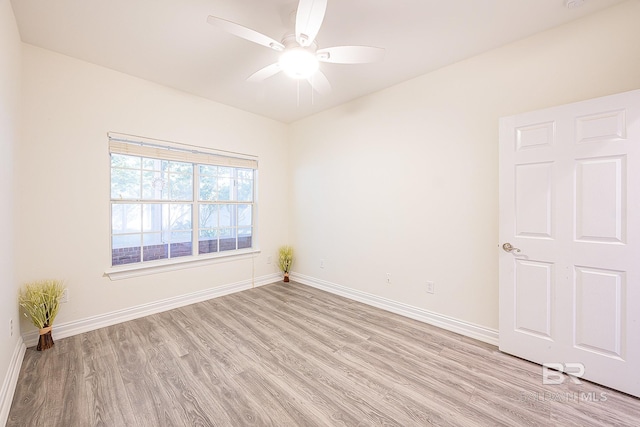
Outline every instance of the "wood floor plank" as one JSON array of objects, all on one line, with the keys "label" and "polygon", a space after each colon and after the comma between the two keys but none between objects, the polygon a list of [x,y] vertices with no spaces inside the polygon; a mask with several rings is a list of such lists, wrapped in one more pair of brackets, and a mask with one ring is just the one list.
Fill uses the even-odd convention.
[{"label": "wood floor plank", "polygon": [[339,356],[359,362],[364,369],[377,370],[383,373],[393,386],[393,394],[412,395],[417,403],[413,408],[420,408],[422,412],[440,416],[450,416],[454,413],[460,420],[467,419],[476,419],[480,425],[492,425],[493,420],[481,412],[475,410],[468,404],[473,392],[461,390],[456,387],[449,387],[435,377],[415,375],[411,368],[371,350],[371,346],[350,346],[342,349],[338,352]]},{"label": "wood floor plank", "polygon": [[51,400],[43,390],[45,390],[47,378],[47,362],[55,357],[54,351],[56,347],[46,352],[38,352],[33,348],[27,349],[21,368],[19,376],[21,383],[17,386],[15,391],[11,410],[6,424],[8,427],[29,425],[30,426],[46,426],[49,418],[47,412],[51,406]]},{"label": "wood floor plank", "polygon": [[[543,386],[540,366],[502,353],[493,346],[317,289],[291,282],[271,284],[56,341],[56,347],[43,353],[27,349],[6,426],[142,426],[429,426],[640,426],[640,400],[591,383]],[[605,396],[604,401],[589,396]]]},{"label": "wood floor plank", "polygon": [[[91,354],[91,357],[83,357],[83,364],[72,368],[84,373],[85,404],[89,416],[86,421],[86,425],[99,426],[109,426],[118,425],[137,426],[132,407],[127,397],[125,386],[119,372],[116,357],[111,351],[103,354]],[[114,336],[116,331],[126,326],[116,325],[116,327],[104,329],[99,331],[106,343]],[[54,425],[63,425],[59,420]],[[118,345],[118,342],[112,342],[113,345]]]},{"label": "wood floor plank", "polygon": [[240,390],[248,395],[258,405],[262,407],[267,406],[270,410],[272,417],[270,425],[287,426],[299,426],[303,425],[311,427],[323,425],[318,423],[318,419],[315,415],[298,395],[289,388],[281,386],[271,378],[262,374],[253,368],[234,376],[234,380]]},{"label": "wood floor plank", "polygon": [[230,420],[228,415],[220,405],[214,391],[208,388],[204,390],[195,382],[193,376],[189,374],[189,370],[183,364],[181,358],[176,358],[169,348],[162,346],[150,350],[150,366],[160,385],[168,395],[170,400],[164,402],[178,421],[175,425],[190,425],[203,426],[230,425]]},{"label": "wood floor plank", "polygon": [[[270,350],[284,366],[286,371],[293,368],[293,372],[302,372],[307,381],[306,388],[310,389],[314,388],[319,384],[331,389],[343,401],[357,400],[359,409],[349,415],[355,420],[359,420],[358,424],[368,421],[374,424],[381,424],[392,425],[396,424],[393,419],[389,419],[375,407],[370,405],[375,404],[375,396],[369,394],[367,401],[350,393],[351,389],[346,388],[341,384],[348,383],[348,379],[344,377],[337,378],[328,370],[329,366],[325,365],[322,369],[318,369],[315,364],[319,362],[316,358],[313,363],[308,363],[308,353],[302,354],[301,351],[308,350],[311,342],[325,342],[337,337],[331,335],[336,331],[330,328],[323,330],[329,335],[323,335],[321,340],[299,340],[299,332],[291,332],[303,326],[306,331],[314,329],[320,325],[312,322],[306,322],[298,313],[283,316],[283,307],[278,307],[278,309],[270,312],[270,316],[277,315],[282,321],[277,323],[283,327],[279,332],[291,339],[286,340],[287,345],[279,346]],[[262,311],[264,307],[260,304],[253,304],[253,301],[244,301],[255,309],[244,311],[244,315],[250,318],[254,325],[253,332],[258,333],[261,326],[267,330],[272,330],[273,326],[267,318],[259,316],[257,312]],[[331,355],[334,350],[330,347],[323,346],[326,354]],[[230,305],[237,313],[241,307]],[[317,332],[314,337],[318,337],[323,332]],[[343,417],[348,415],[343,413]],[[366,395],[363,391],[361,394]]]},{"label": "wood floor plank", "polygon": [[[454,340],[459,341],[459,336],[452,334],[444,334],[437,328],[418,329],[408,326],[418,322],[353,301],[344,300],[341,305],[336,301],[331,301],[337,297],[328,293],[326,300],[317,296],[311,299],[311,293],[307,291],[303,293],[299,291],[301,299],[295,300],[295,307],[303,308],[310,313],[314,313],[321,318],[333,320],[342,326],[367,338],[373,334],[394,337],[401,335],[406,338],[405,342],[418,344],[422,350],[429,349],[436,355],[442,348],[442,343],[452,341],[451,335],[455,336]],[[297,294],[293,291],[292,296]]]},{"label": "wood floor plank", "polygon": [[[274,346],[271,352],[275,354],[287,354],[287,352],[298,352],[323,370],[324,374],[329,370],[336,371],[344,381],[352,382],[355,390],[369,390],[375,392],[379,395],[383,395],[389,390],[389,386],[380,377],[376,378],[375,372],[369,372],[365,373],[358,371],[357,367],[343,359],[337,359],[332,348],[324,345],[317,340],[299,339],[304,331],[299,328],[293,320],[299,317],[296,313],[289,315],[283,315],[280,311],[273,312],[254,305],[255,310],[250,310],[250,318],[254,321],[254,325],[265,324],[269,322],[268,317],[278,316],[282,321],[277,322],[281,327],[280,334],[283,339],[281,344]],[[286,356],[281,356],[280,360],[286,360]]]},{"label": "wood floor plank", "polygon": [[118,368],[123,380],[128,397],[133,409],[137,424],[142,427],[165,426],[177,425],[178,421],[173,411],[166,409],[166,402],[170,401],[171,397],[162,386],[151,368],[149,348],[144,345],[149,335],[153,333],[156,323],[145,317],[138,322],[131,322],[126,330],[125,341],[120,343],[115,352]]},{"label": "wood floor plank", "polygon": [[[245,299],[241,295],[238,300],[246,307],[243,313],[247,318],[258,319],[262,322],[270,322],[264,316],[259,318],[255,316],[256,312],[266,313],[278,325],[285,325],[289,328],[293,328],[295,337],[302,339],[305,343],[313,341],[334,351],[346,344],[351,342],[364,340],[368,337],[338,327],[330,322],[322,321],[318,316],[311,316],[304,310],[294,307],[279,307],[275,309],[268,308],[268,298],[260,303]],[[237,312],[242,307],[236,307]],[[305,335],[299,333],[304,331]]]},{"label": "wood floor plank", "polygon": [[88,409],[84,404],[84,378],[81,371],[73,369],[82,362],[83,354],[81,345],[82,341],[80,336],[75,336],[60,343],[65,345],[65,352],[61,354],[61,357],[55,358],[62,362],[64,366],[49,366],[49,371],[51,375],[47,380],[48,384],[58,383],[57,390],[50,389],[49,394],[59,393],[61,397],[63,404],[59,418],[62,425],[71,425],[74,420],[89,417]]}]

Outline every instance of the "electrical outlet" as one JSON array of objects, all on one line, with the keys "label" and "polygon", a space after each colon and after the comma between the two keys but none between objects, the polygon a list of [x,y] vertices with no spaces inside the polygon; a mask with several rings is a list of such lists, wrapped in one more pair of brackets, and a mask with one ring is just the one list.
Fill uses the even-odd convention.
[{"label": "electrical outlet", "polygon": [[267,259],[267,264],[272,264],[272,256],[268,256]]},{"label": "electrical outlet", "polygon": [[391,284],[391,275],[390,273],[386,273],[386,280],[388,284]]},{"label": "electrical outlet", "polygon": [[435,283],[430,281],[426,282],[427,289],[427,293],[434,294],[435,292]]},{"label": "electrical outlet", "polygon": [[63,303],[67,303],[68,301],[68,288],[65,288],[60,299],[60,302]]},{"label": "electrical outlet", "polygon": [[324,259],[321,259],[320,262],[320,268],[323,269],[325,268],[325,263]]}]

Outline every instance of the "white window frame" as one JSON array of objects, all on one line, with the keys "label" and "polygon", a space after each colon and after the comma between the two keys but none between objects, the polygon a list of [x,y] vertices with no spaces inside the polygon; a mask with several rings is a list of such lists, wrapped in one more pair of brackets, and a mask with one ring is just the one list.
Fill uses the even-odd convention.
[{"label": "white window frame", "polygon": [[[110,132],[108,136],[109,140],[109,159],[114,154],[118,154],[189,163],[193,164],[193,192],[191,201],[153,200],[144,199],[142,193],[139,199],[115,199],[110,196],[109,235],[109,268],[104,272],[110,279],[115,280],[193,267],[201,265],[227,261],[231,258],[236,259],[252,258],[260,251],[258,245],[257,219],[258,207],[257,199],[258,177],[258,160],[256,156],[208,149],[207,148]],[[119,203],[140,204],[165,204],[174,203],[191,205],[192,229],[192,255],[147,261],[142,260],[144,250],[141,246],[141,261],[113,266],[113,251],[112,206]],[[207,204],[251,205],[251,248],[221,251],[199,254],[199,206]],[[235,200],[227,201],[199,201],[199,165],[221,166],[234,168],[234,180],[233,191],[236,191],[237,170],[242,169],[253,169],[253,198],[252,202]],[[112,167],[110,162],[109,194],[111,194],[111,171]],[[236,243],[238,240],[238,228],[236,224]]]}]

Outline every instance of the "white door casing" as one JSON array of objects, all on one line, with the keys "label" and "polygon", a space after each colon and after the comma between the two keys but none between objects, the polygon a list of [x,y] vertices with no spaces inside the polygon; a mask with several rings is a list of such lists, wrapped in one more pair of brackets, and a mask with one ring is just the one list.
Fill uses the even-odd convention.
[{"label": "white door casing", "polygon": [[[499,264],[500,350],[539,363],[582,363],[585,368],[583,378],[640,397],[640,90],[629,92],[500,119],[500,232]],[[521,251],[504,252],[502,245],[508,242]]]}]

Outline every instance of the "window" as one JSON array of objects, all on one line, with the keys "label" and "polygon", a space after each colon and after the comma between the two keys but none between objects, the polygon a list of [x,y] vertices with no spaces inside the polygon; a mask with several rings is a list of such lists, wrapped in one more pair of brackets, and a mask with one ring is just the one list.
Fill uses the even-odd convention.
[{"label": "window", "polygon": [[217,253],[238,251],[252,248],[255,241],[255,184],[257,172],[257,160],[249,158],[238,158],[193,148],[184,148],[174,144],[163,146],[157,140],[153,143],[113,137],[110,133],[111,179],[111,242],[112,266],[178,258],[204,256]]}]

